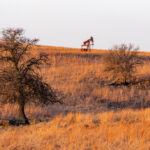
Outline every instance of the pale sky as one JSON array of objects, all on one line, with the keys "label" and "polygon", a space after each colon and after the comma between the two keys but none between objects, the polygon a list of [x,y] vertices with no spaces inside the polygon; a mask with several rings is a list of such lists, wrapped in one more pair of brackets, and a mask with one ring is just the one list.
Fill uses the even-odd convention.
[{"label": "pale sky", "polygon": [[113,45],[125,43],[132,43],[136,46],[140,46],[140,50],[146,51],[150,51],[150,0],[0,0],[0,30],[11,27],[19,27],[25,29],[27,37],[32,38],[36,37],[40,39],[39,44],[56,46],[73,47],[79,48],[83,41],[87,40],[90,36],[94,36],[95,43],[94,48],[99,49],[107,49],[112,47]]}]

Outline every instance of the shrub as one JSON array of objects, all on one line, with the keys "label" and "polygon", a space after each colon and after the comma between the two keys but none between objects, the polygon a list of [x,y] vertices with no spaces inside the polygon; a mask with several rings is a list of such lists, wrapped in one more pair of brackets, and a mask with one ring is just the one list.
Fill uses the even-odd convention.
[{"label": "shrub", "polygon": [[127,85],[131,83],[135,74],[137,66],[141,64],[143,64],[142,63],[138,55],[138,52],[139,48],[133,48],[135,47],[131,44],[128,45],[122,44],[123,45],[115,46],[106,53],[103,58],[104,66],[105,69],[104,70],[105,72],[109,72],[112,76],[112,84],[122,84]]}]

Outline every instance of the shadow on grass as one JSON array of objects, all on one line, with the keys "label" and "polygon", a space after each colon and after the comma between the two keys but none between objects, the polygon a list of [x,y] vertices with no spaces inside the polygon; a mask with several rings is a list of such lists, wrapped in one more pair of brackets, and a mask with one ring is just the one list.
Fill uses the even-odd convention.
[{"label": "shadow on grass", "polygon": [[[55,106],[56,107],[52,106],[48,108],[51,109],[51,113],[49,115],[49,113],[44,117],[31,119],[29,116],[29,119],[30,125],[34,125],[43,122],[49,122],[55,118],[56,116],[61,115],[65,117],[66,116],[70,113],[74,113],[72,114],[78,113],[85,114],[90,113],[95,114],[112,111],[117,112],[115,111],[120,111],[124,109],[142,109],[149,108],[150,106],[150,101],[145,101],[144,99],[137,101],[138,100],[120,101],[114,101],[106,99],[101,99],[97,101],[97,105],[81,106],[71,106],[59,105],[59,107]],[[23,126],[27,125],[24,121],[15,119],[8,119],[4,120],[0,120],[0,127],[16,126]],[[44,108],[43,109],[44,111]]]}]

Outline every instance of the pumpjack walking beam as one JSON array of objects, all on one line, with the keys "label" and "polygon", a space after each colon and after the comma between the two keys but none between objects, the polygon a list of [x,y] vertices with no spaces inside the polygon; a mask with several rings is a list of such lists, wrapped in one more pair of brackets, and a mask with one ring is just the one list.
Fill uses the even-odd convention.
[{"label": "pumpjack walking beam", "polygon": [[85,40],[81,46],[81,51],[91,51],[91,48],[94,44],[94,40],[92,36],[86,41]]}]

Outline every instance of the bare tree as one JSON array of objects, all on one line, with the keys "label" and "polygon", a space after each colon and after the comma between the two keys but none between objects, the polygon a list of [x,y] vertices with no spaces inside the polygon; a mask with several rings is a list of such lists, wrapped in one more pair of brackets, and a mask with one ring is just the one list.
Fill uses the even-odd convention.
[{"label": "bare tree", "polygon": [[113,77],[114,83],[117,84],[121,84],[128,85],[130,83],[134,76],[134,74],[136,70],[137,65],[141,64],[142,63],[138,55],[138,52],[139,48],[133,48],[135,47],[131,44],[128,45],[122,44],[123,45],[115,46],[106,53],[103,58],[105,70],[106,72],[110,72]]},{"label": "bare tree", "polygon": [[3,103],[17,103],[19,106],[19,112],[20,120],[24,120],[26,124],[29,124],[28,118],[26,116],[24,111],[25,105],[26,103],[31,102],[40,104],[40,103],[44,104],[55,103],[57,102],[62,103],[57,97],[51,86],[44,82],[38,71],[43,63],[47,63],[48,56],[46,55],[40,55],[37,57],[32,57],[32,53],[30,51],[33,47],[38,41],[38,39],[32,39],[32,40],[25,37],[24,36],[24,30],[19,28],[15,29],[14,28],[10,28],[8,29],[4,29],[2,32],[2,40],[0,44],[0,102]]}]

